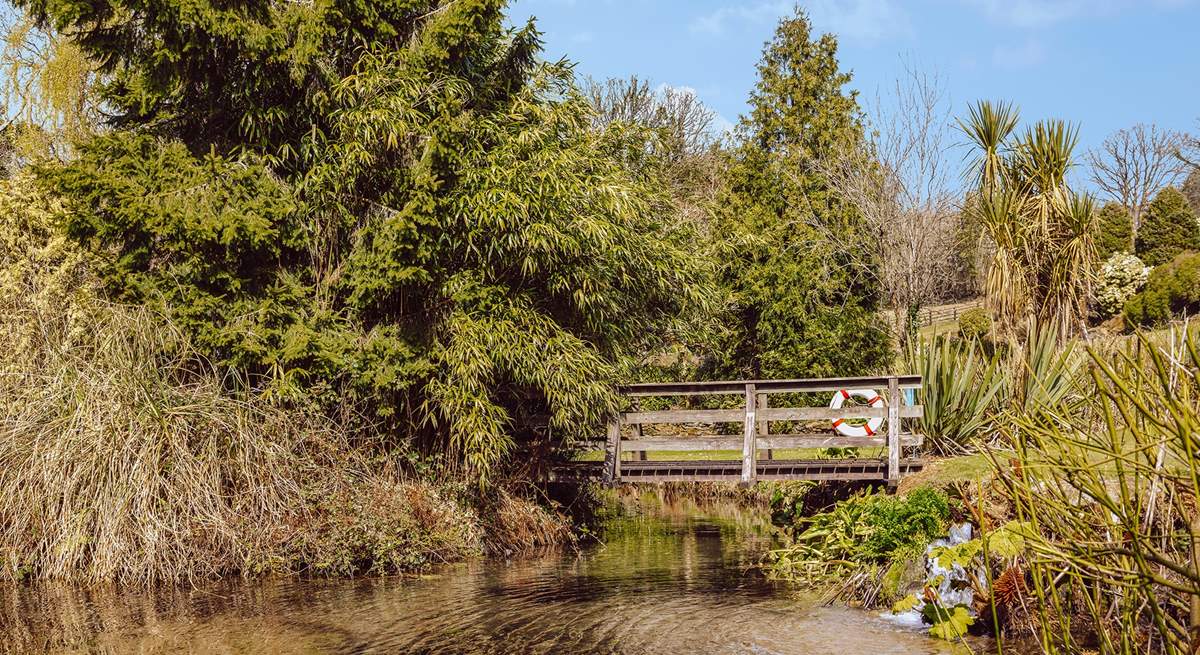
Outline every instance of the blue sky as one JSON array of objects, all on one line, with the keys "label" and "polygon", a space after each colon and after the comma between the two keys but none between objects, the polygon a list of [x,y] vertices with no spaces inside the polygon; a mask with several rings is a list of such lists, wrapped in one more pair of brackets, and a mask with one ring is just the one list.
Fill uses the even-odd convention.
[{"label": "blue sky", "polygon": [[[873,97],[903,73],[905,60],[940,76],[956,116],[975,98],[997,98],[1017,101],[1026,120],[1048,117],[1067,119],[1079,125],[1081,150],[1096,146],[1111,132],[1143,121],[1178,130],[1200,130],[1200,0],[803,0],[817,30],[839,34],[841,66],[854,74],[854,87]],[[778,17],[791,12],[792,0],[513,0],[509,17],[516,23],[535,15],[545,36],[548,57],[565,56],[578,63],[578,72],[600,78],[638,75],[654,82],[691,88],[726,120],[733,121],[744,111],[763,42],[770,38]]]}]

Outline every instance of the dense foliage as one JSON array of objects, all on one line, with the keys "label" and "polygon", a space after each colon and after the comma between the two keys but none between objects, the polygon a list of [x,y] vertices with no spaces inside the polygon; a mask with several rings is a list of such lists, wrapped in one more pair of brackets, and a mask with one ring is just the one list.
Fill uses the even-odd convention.
[{"label": "dense foliage", "polygon": [[1131,217],[1126,209],[1117,202],[1108,202],[1097,212],[1096,252],[1098,261],[1106,261],[1116,252],[1132,252],[1134,247]]},{"label": "dense foliage", "polygon": [[[76,162],[41,169],[42,178],[67,201],[68,232],[100,256],[106,286],[115,297],[151,304],[181,323],[212,358],[270,380],[273,393],[314,395],[331,403],[357,398],[397,432],[444,446],[482,478],[503,461],[515,438],[560,440],[595,429],[615,407],[613,384],[622,365],[663,338],[675,320],[705,301],[704,276],[680,238],[662,224],[666,201],[656,189],[653,166],[644,165],[652,134],[621,124],[594,130],[590,106],[575,87],[569,65],[536,63],[539,41],[532,27],[505,31],[500,0],[476,0],[440,6],[421,1],[343,7],[264,3],[250,5],[32,2],[34,11],[79,34],[79,44],[111,74],[104,96],[118,111],[117,130],[84,146]],[[94,26],[116,14],[129,17],[114,33]]]},{"label": "dense foliage", "polygon": [[858,567],[883,562],[900,551],[908,549],[922,549],[930,540],[944,534],[950,517],[950,503],[945,494],[930,487],[921,487],[903,496],[891,496],[879,494],[861,494],[838,503],[828,511],[805,517],[791,517],[796,536],[791,544],[770,554],[772,575],[780,577],[818,583],[835,574],[843,574]]},{"label": "dense foliage", "polygon": [[1183,313],[1194,314],[1200,307],[1200,252],[1183,252],[1169,262],[1152,270],[1143,290],[1130,298],[1123,308],[1127,326],[1149,326],[1162,324]]},{"label": "dense foliage", "polygon": [[1200,250],[1200,224],[1182,193],[1174,187],[1165,187],[1149,205],[1136,237],[1136,253],[1147,265],[1156,266],[1167,263],[1183,251]]},{"label": "dense foliage", "polygon": [[983,340],[989,338],[992,330],[992,323],[991,318],[986,309],[977,307],[965,310],[958,319],[959,336],[965,340]]},{"label": "dense foliage", "polygon": [[725,192],[718,200],[713,230],[723,238],[718,247],[720,280],[729,297],[726,333],[707,365],[714,374],[735,377],[788,378],[862,373],[885,364],[889,357],[889,338],[878,315],[879,289],[861,269],[874,265],[863,227],[854,210],[837,199],[812,164],[838,144],[861,138],[861,119],[854,93],[844,90],[851,77],[838,69],[836,40],[829,34],[814,39],[807,16],[800,12],[782,20],[758,67],[759,78],[750,100],[751,110],[736,129],[740,144],[731,154]]}]

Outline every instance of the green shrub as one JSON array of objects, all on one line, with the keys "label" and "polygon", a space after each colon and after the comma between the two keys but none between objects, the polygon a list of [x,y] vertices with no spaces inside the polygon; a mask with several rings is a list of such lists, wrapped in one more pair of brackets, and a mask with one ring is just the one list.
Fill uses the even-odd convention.
[{"label": "green shrub", "polygon": [[984,340],[991,334],[992,324],[990,315],[985,308],[972,308],[963,312],[958,321],[959,331],[960,336],[965,340],[973,339],[978,340]]},{"label": "green shrub", "polygon": [[1102,207],[1097,215],[1097,229],[1095,240],[1098,261],[1105,261],[1115,253],[1120,252],[1131,252],[1134,248],[1131,217],[1123,205],[1113,202],[1109,202]]},{"label": "green shrub", "polygon": [[835,505],[830,511],[797,519],[795,525],[796,534],[790,546],[771,552],[771,574],[775,577],[813,582],[866,565],[881,564],[898,554],[916,549],[945,533],[950,516],[950,505],[946,494],[930,487],[921,487],[902,497],[868,493],[852,497]]},{"label": "green shrub", "polygon": [[1182,252],[1200,250],[1200,224],[1185,198],[1179,190],[1173,187],[1167,187],[1158,194],[1148,207],[1138,232],[1136,242],[1136,253],[1147,265],[1158,266],[1166,263]]},{"label": "green shrub", "polygon": [[1200,253],[1186,252],[1177,256],[1167,264],[1156,268],[1151,272],[1143,290],[1135,295],[1125,304],[1124,314],[1127,326],[1148,326],[1162,324],[1185,312],[1192,313],[1200,308]]},{"label": "green shrub", "polygon": [[1121,312],[1127,301],[1145,286],[1151,269],[1138,258],[1125,252],[1116,252],[1101,267],[1095,292],[1098,314],[1104,319]]}]

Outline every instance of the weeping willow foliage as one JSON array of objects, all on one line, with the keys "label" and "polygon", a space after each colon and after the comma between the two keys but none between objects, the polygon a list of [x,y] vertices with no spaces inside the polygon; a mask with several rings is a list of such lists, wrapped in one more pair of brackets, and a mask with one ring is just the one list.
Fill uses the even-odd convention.
[{"label": "weeping willow foliage", "polygon": [[1092,197],[1072,191],[1066,182],[1077,140],[1077,129],[1057,119],[1039,122],[1018,133],[1019,113],[1012,104],[982,101],[971,107],[969,116],[959,124],[975,149],[971,175],[977,188],[965,208],[983,228],[983,236],[993,244],[993,254],[985,275],[984,292],[1000,333],[1018,334],[1029,316],[1069,331],[1086,320],[1086,307],[1096,255],[1096,207]]},{"label": "weeping willow foliage", "polygon": [[[226,14],[250,10],[212,5],[182,19],[172,3],[155,9],[129,3],[135,22],[186,40],[207,29],[214,43],[210,66],[231,60],[255,73],[262,95],[249,97],[243,89],[210,75],[194,61],[174,67],[138,48],[117,52],[103,39],[80,42],[129,65],[107,90],[123,119],[149,129],[115,131],[84,146],[77,162],[39,169],[42,179],[65,200],[68,232],[97,256],[108,293],[157,307],[182,325],[211,358],[257,375],[273,395],[317,397],[332,407],[347,401],[367,404],[388,433],[426,445],[486,484],[502,471],[518,441],[561,441],[595,433],[618,405],[614,389],[627,364],[662,341],[710,296],[689,235],[669,226],[670,199],[658,191],[652,133],[623,124],[596,130],[590,105],[577,89],[569,63],[539,63],[536,31],[503,29],[502,1],[465,0],[429,8],[427,1],[309,16],[311,8],[283,6],[241,17],[238,30],[224,31]],[[302,12],[309,38],[325,39],[327,54],[307,41],[261,41],[251,28],[290,34],[292,12]],[[294,70],[268,80],[277,63],[257,55],[278,46]],[[370,38],[350,46],[336,35],[342,20]],[[159,104],[136,104],[136,80]],[[159,83],[158,74],[180,78],[180,88]],[[219,105],[210,112],[197,98]],[[139,116],[142,105],[160,110]]]},{"label": "weeping willow foliage", "polygon": [[0,83],[0,94],[4,96],[8,124],[4,130],[3,139],[12,156],[19,160],[48,154],[63,156],[69,154],[71,142],[85,138],[95,131],[99,121],[100,108],[95,90],[98,81],[97,66],[75,42],[50,28],[43,28],[28,14],[15,10],[9,12],[3,28],[3,46],[0,50],[0,69],[4,70]]}]

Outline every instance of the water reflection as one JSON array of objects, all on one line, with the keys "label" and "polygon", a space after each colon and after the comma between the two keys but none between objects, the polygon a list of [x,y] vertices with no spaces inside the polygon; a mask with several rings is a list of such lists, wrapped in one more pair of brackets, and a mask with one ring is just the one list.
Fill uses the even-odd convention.
[{"label": "water reflection", "polygon": [[812,606],[756,575],[750,566],[771,542],[770,528],[728,508],[707,508],[702,517],[692,508],[675,506],[663,514],[620,520],[606,534],[605,545],[581,553],[528,560],[457,566],[417,580],[395,578],[348,581],[278,581],[218,584],[196,589],[144,594],[69,588],[5,589],[0,610],[0,651],[100,652],[509,654],[514,653],[702,653],[706,654],[837,653],[841,655],[954,652],[946,645],[891,624],[870,613]]}]

